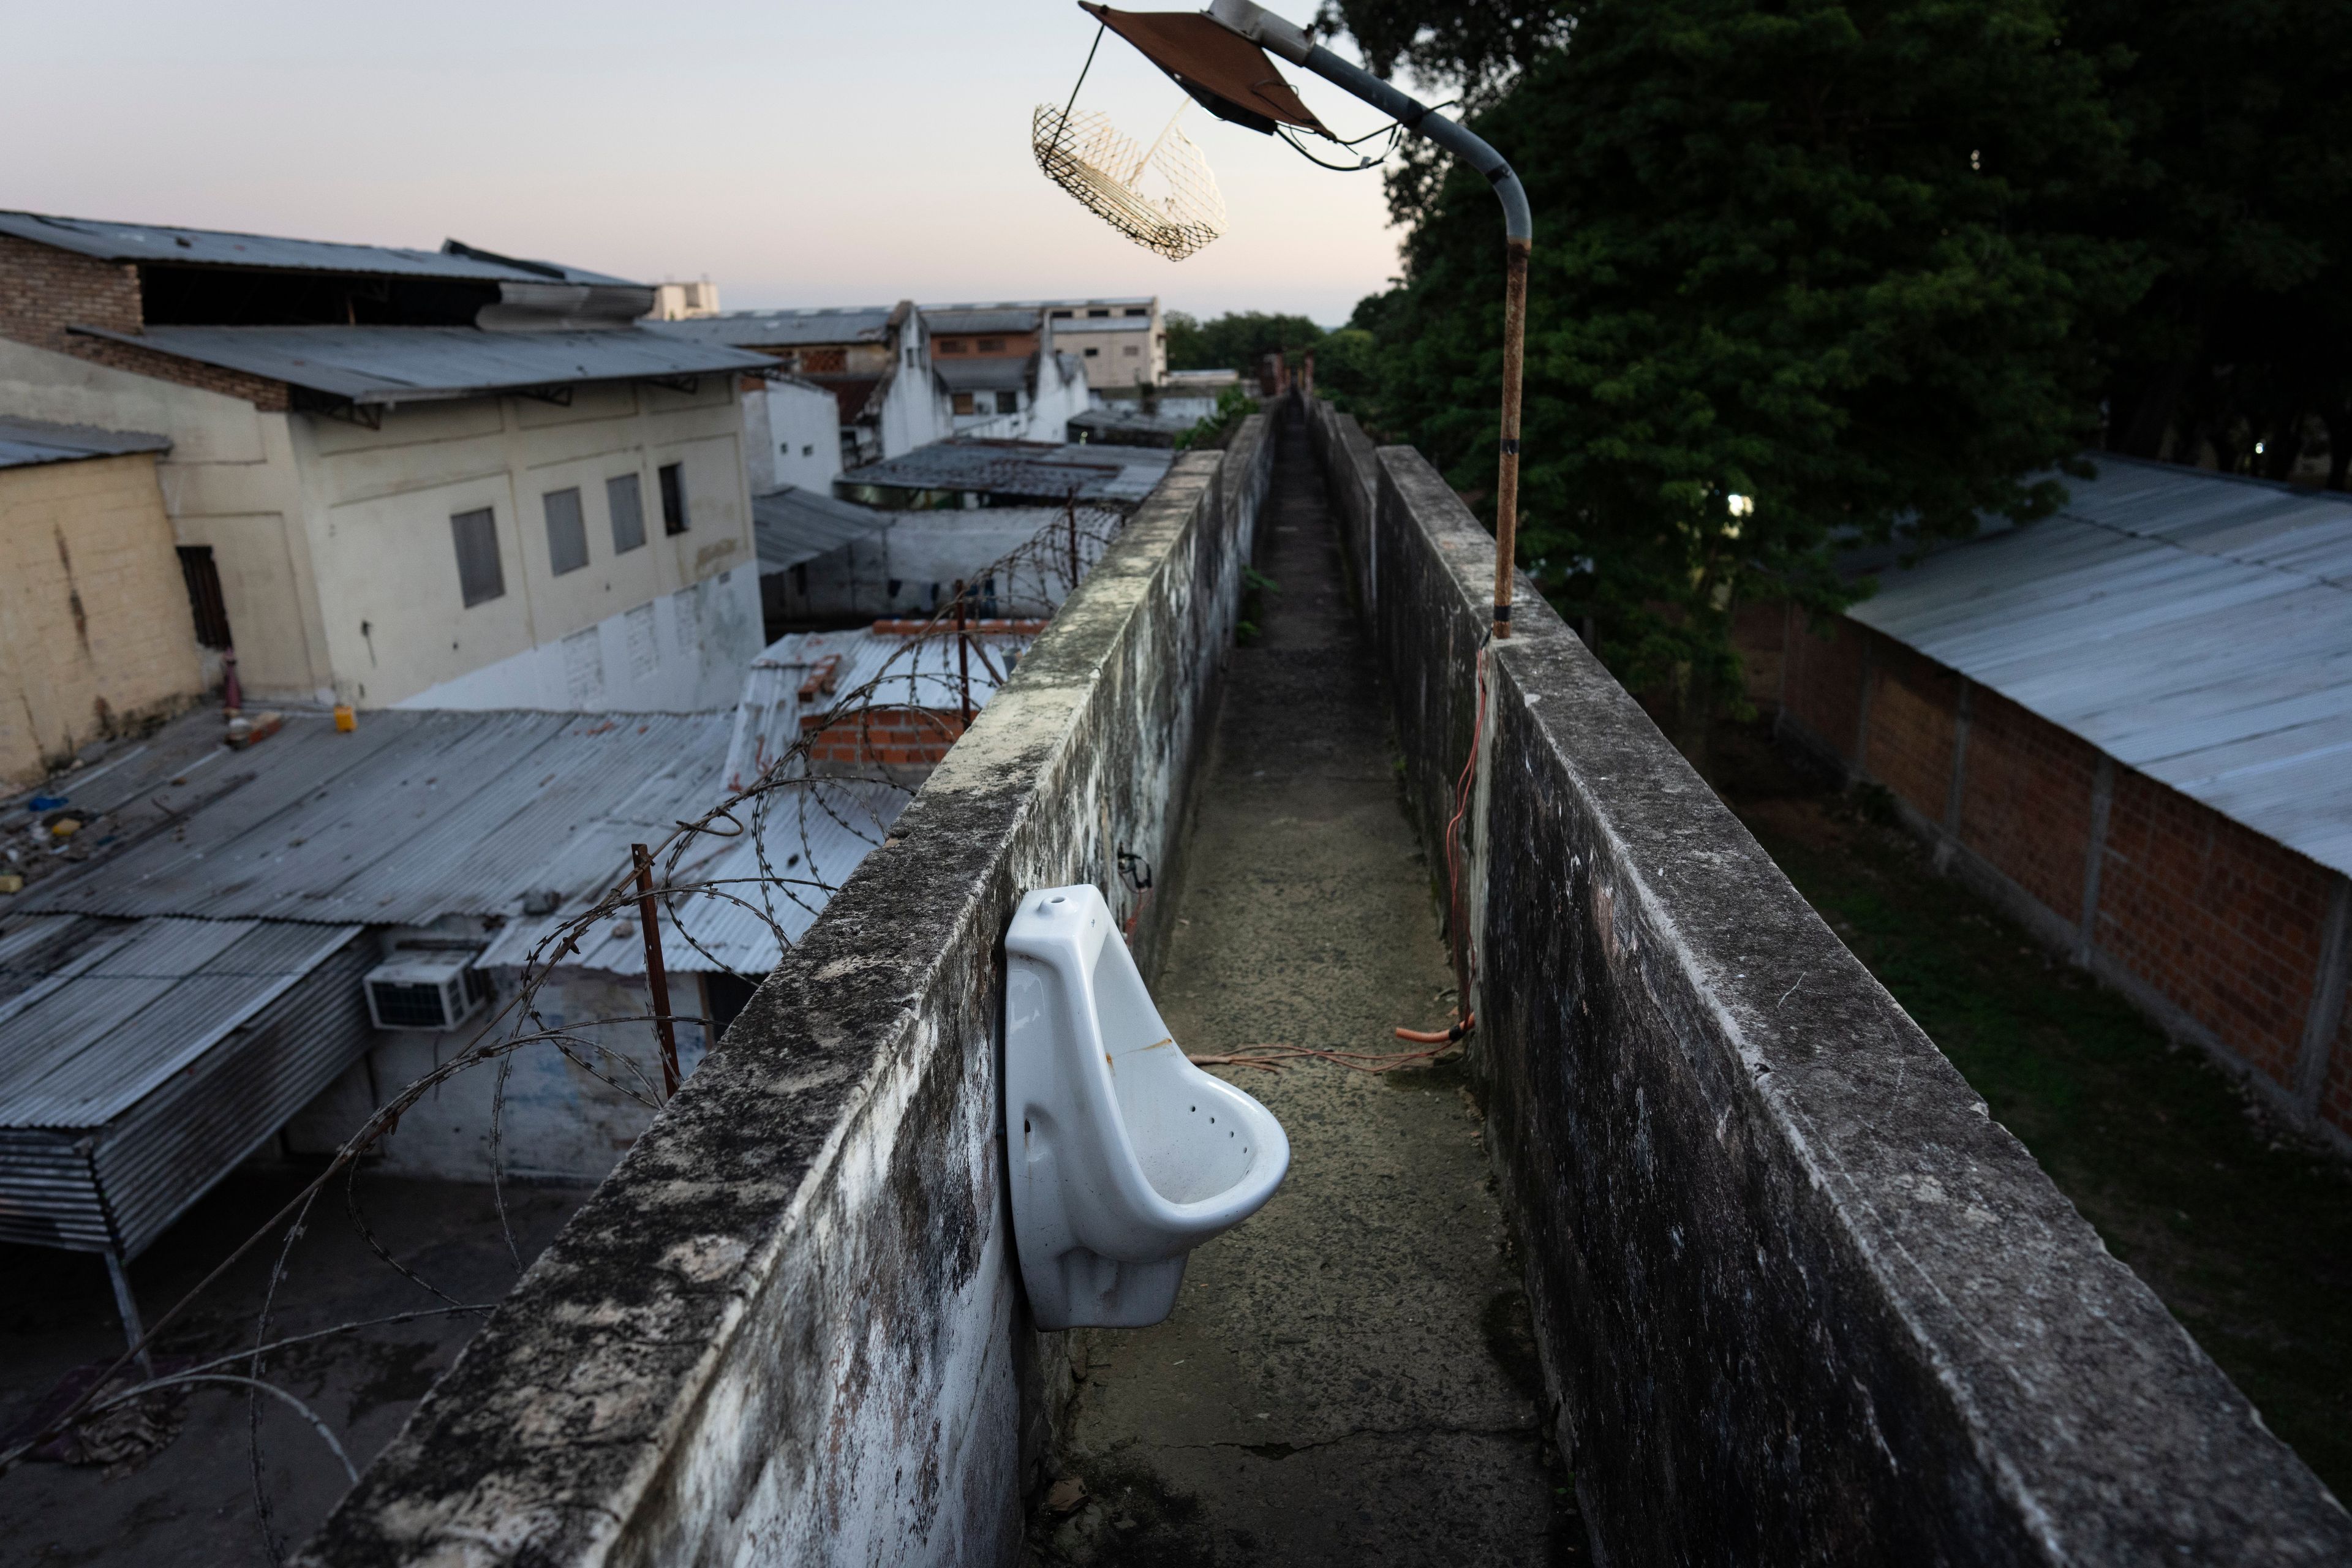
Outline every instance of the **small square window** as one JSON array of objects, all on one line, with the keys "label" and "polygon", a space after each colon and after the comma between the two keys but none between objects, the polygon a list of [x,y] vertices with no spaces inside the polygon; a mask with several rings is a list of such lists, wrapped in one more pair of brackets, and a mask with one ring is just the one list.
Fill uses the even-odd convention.
[{"label": "small square window", "polygon": [[673,536],[687,533],[689,524],[687,500],[684,487],[682,464],[671,463],[660,467],[656,471],[666,534]]},{"label": "small square window", "polygon": [[952,412],[960,416],[968,416],[975,412],[973,395],[969,393],[957,393],[952,395]]},{"label": "small square window", "polygon": [[1004,349],[1004,341],[1001,338],[982,338],[977,341],[977,352],[983,353],[1002,353]]},{"label": "small square window", "polygon": [[1084,350],[1084,356],[1090,359],[1099,356],[1100,349],[1094,347],[1088,347]]},{"label": "small square window", "polygon": [[1139,357],[1140,351],[1138,346],[1130,345],[1123,348],[1122,353],[1125,357]]},{"label": "small square window", "polygon": [[467,607],[502,596],[505,592],[494,510],[486,508],[453,514],[451,524],[463,603]]},{"label": "small square window", "polygon": [[965,342],[960,339],[941,339],[939,344],[939,352],[944,354],[960,354],[965,352]]},{"label": "small square window", "polygon": [[1107,309],[1090,309],[1087,312],[1088,319],[1104,319],[1110,318],[1114,312]]},{"label": "small square window", "polygon": [[614,555],[625,553],[645,545],[646,534],[639,474],[630,473],[609,478],[605,483]]},{"label": "small square window", "polygon": [[588,563],[588,548],[580,491],[576,486],[545,493],[542,499],[551,574],[560,576],[585,567]]},{"label": "small square window", "polygon": [[995,394],[995,413],[1002,415],[1017,414],[1019,407],[1018,394],[1011,391],[1001,391]]},{"label": "small square window", "polygon": [[1125,308],[1123,312],[1124,316],[1129,318],[1148,317],[1149,313],[1148,308],[1135,307]]},{"label": "small square window", "polygon": [[1053,320],[1066,320],[1073,319],[1076,313],[1071,310],[1055,310],[1050,313]]}]

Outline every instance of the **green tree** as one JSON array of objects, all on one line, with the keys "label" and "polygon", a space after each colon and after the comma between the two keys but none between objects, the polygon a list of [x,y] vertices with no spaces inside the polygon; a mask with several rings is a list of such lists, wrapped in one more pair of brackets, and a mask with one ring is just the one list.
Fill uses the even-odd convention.
[{"label": "green tree", "polygon": [[1171,370],[1233,369],[1247,374],[1269,353],[1286,350],[1295,364],[1301,352],[1320,342],[1325,331],[1305,316],[1256,312],[1231,312],[1205,322],[1185,313],[1171,311],[1163,319],[1168,339],[1168,363]]},{"label": "green tree", "polygon": [[[1886,538],[1899,521],[1923,538],[1968,534],[1983,510],[2032,518],[2058,503],[2059,486],[2025,477],[2068,458],[2095,435],[2096,329],[2146,284],[2128,243],[2084,234],[2072,215],[2121,169],[2121,142],[2091,58],[2061,44],[2058,19],[2045,0],[1591,0],[1573,6],[1568,42],[1509,78],[1477,127],[1521,172],[1536,214],[1522,469],[1521,557],[1564,613],[1594,621],[1604,657],[1629,685],[1676,692],[1687,745],[1712,707],[1739,700],[1730,617],[1743,600],[1790,599],[1815,612],[1842,607],[1858,592],[1832,569],[1838,545]],[[1362,315],[1382,340],[1373,420],[1431,455],[1457,487],[1491,505],[1502,288],[1500,223],[1484,180],[1435,166],[1391,186],[1409,229],[1403,284]]]},{"label": "green tree", "polygon": [[2160,268],[2153,287],[2116,333],[2107,390],[2107,443],[2113,449],[2284,479],[2325,444],[2328,486],[2343,489],[2352,452],[2352,9],[2338,0],[2075,0],[2069,10],[2069,40],[2106,60],[2109,96],[2130,137],[2135,174],[2096,215],[2102,232],[2143,242]]}]

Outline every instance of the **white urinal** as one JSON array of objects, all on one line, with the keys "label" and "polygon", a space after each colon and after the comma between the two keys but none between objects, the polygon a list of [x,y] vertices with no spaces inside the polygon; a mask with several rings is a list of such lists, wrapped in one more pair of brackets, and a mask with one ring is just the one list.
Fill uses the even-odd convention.
[{"label": "white urinal", "polygon": [[1252,1097],[1196,1068],[1169,1036],[1099,891],[1087,885],[1030,891],[1007,931],[1005,1110],[1016,1247],[1036,1323],[1044,1329],[1158,1323],[1171,1310],[1189,1252],[1257,1211],[1274,1193],[1288,1167],[1288,1140],[1274,1116]]}]

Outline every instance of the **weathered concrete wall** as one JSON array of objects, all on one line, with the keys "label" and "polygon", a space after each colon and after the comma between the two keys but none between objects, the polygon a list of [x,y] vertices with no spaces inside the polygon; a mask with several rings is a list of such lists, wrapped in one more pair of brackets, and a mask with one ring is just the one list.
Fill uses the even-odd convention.
[{"label": "weathered concrete wall", "polygon": [[1166,860],[1233,619],[1270,451],[1258,420],[1225,452],[1182,458],[899,820],[615,1172],[543,1256],[305,1552],[310,1563],[1009,1563],[1019,1551],[1026,1465],[1040,1450],[1064,1356],[1026,1325],[1013,1260],[1000,1136],[997,1047],[1002,932],[1024,888],[1092,879],[1139,921],[1135,945],[1156,950],[1156,902],[1135,910],[1115,870],[1120,847]]},{"label": "weathered concrete wall", "polygon": [[[1518,635],[1490,650],[1480,764],[1467,826],[1478,1026],[1472,1040],[1498,1174],[1522,1235],[1546,1369],[1588,1519],[1611,1562],[2314,1563],[2352,1556],[2352,1521],[2088,1226],[1559,618],[1525,589]],[[1378,563],[1366,602],[1391,691],[1418,817],[1435,846],[1470,742],[1493,544],[1427,463],[1407,448],[1369,452],[1347,423],[1318,408],[1315,433],[1337,497],[1373,496],[1356,558]]]}]

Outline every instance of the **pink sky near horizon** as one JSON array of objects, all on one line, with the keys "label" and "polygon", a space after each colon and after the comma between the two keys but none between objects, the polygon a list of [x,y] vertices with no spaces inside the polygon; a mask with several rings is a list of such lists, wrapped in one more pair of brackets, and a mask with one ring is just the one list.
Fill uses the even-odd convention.
[{"label": "pink sky near horizon", "polygon": [[[370,11],[236,0],[200,8],[138,3],[71,6],[0,4],[0,139],[16,151],[0,183],[0,208],[429,247],[444,237],[646,279],[711,277],[729,309],[1156,292],[1171,310],[1283,310],[1334,325],[1395,271],[1397,232],[1388,226],[1378,174],[1327,174],[1280,144],[1190,110],[1182,122],[1215,169],[1230,216],[1224,237],[1184,263],[1169,263],[1117,236],[1036,173],[1026,142],[1031,110],[1066,98],[1096,29],[1067,0],[1016,0],[986,8],[936,0],[709,5],[672,24],[608,3],[461,7],[446,0]],[[1147,142],[1181,102],[1178,89],[1108,36],[1080,98]],[[1314,108],[1344,134],[1371,129],[1377,116],[1324,84],[1285,68]]]}]

